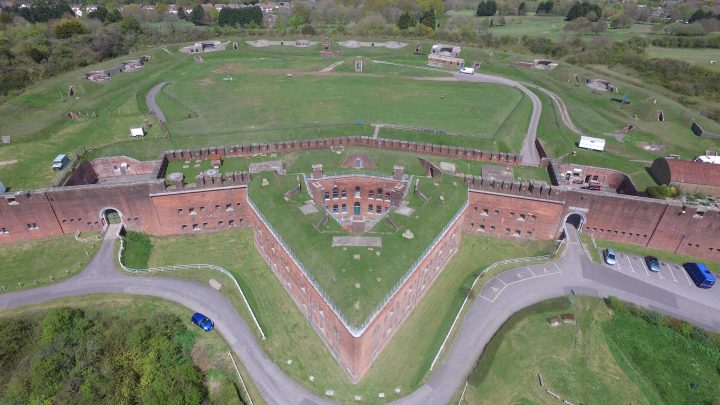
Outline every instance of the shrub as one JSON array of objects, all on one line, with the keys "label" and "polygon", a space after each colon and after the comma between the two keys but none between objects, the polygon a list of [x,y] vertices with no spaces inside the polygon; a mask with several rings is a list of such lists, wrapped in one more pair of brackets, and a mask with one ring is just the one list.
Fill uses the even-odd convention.
[{"label": "shrub", "polygon": [[63,19],[54,26],[53,31],[56,38],[60,39],[64,39],[69,38],[74,36],[88,33],[89,31],[86,25],[79,20],[75,19]]},{"label": "shrub", "polygon": [[128,232],[124,239],[124,251],[122,256],[124,264],[128,267],[138,269],[143,269],[147,268],[150,255],[152,251],[152,244],[150,238],[145,233],[132,232]]}]

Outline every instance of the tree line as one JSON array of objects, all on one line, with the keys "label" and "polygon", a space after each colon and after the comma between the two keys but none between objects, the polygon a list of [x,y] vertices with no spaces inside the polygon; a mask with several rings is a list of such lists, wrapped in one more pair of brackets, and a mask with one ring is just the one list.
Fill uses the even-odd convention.
[{"label": "tree line", "polygon": [[105,314],[90,316],[81,309],[59,308],[50,311],[40,318],[7,318],[0,320],[0,381],[0,389],[5,403],[144,403],[201,404],[208,396],[203,374],[195,365],[190,355],[195,340],[192,334],[175,315],[164,314],[148,319],[126,319]]}]

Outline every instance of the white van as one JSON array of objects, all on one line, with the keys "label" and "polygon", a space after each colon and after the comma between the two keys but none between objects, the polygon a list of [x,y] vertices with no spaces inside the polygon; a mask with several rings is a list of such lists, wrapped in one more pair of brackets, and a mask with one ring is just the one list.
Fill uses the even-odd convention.
[{"label": "white van", "polygon": [[461,74],[473,75],[474,73],[474,69],[475,68],[465,67],[459,70],[460,75]]}]

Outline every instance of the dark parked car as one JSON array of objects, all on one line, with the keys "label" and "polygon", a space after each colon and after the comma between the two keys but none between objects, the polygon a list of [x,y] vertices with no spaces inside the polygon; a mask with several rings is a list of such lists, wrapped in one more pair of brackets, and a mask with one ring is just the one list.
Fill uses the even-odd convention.
[{"label": "dark parked car", "polygon": [[213,329],[214,325],[214,323],[206,316],[200,313],[195,313],[192,317],[191,319],[192,323],[193,323],[201,328],[206,331],[209,331]]},{"label": "dark parked car", "polygon": [[647,266],[650,271],[655,272],[660,272],[660,265],[659,261],[656,257],[652,256],[647,256],[644,258]]}]

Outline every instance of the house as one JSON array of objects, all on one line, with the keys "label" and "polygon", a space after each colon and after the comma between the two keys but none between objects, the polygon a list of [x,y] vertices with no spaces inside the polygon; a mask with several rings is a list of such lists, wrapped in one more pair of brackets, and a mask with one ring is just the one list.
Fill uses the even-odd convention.
[{"label": "house", "polygon": [[145,133],[144,129],[141,125],[141,127],[134,127],[130,128],[130,137],[134,137],[132,138],[139,137],[144,137]]},{"label": "house", "polygon": [[720,195],[720,165],[707,162],[690,161],[677,159],[657,158],[653,162],[650,168],[650,173],[658,184],[672,185],[678,185],[680,189],[688,193],[701,193],[715,195]]}]

